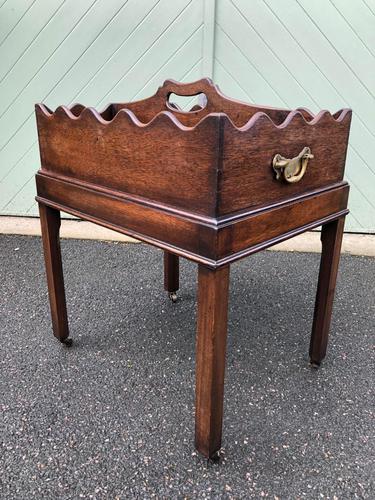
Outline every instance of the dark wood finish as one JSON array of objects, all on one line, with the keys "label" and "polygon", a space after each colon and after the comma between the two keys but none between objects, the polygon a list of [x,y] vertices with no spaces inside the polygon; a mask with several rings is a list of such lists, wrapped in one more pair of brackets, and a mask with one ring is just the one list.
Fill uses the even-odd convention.
[{"label": "dark wood finish", "polygon": [[[329,185],[335,184],[343,179],[351,114],[350,110],[343,110],[336,119],[329,112],[322,112],[308,122],[299,111],[290,113],[282,126],[276,126],[266,114],[256,116],[241,130],[235,128],[227,118],[222,118],[224,130],[223,135],[222,175],[219,182],[220,200],[217,214],[222,215],[261,205],[283,200]],[[279,153],[289,158],[295,157],[305,146],[309,146],[315,157],[309,161],[306,173],[300,182],[293,184],[277,181],[269,160]]]},{"label": "dark wood finish", "polygon": [[197,450],[207,457],[213,457],[221,446],[224,385],[224,381],[226,346],[229,276],[229,265],[215,270],[199,264],[198,273],[198,308],[196,354],[196,406],[195,443]]},{"label": "dark wood finish", "polygon": [[135,203],[125,197],[119,197],[109,192],[99,192],[90,186],[75,183],[38,174],[37,180],[38,194],[38,200],[44,202],[48,200],[54,202],[55,206],[64,207],[63,210],[112,228],[124,228],[129,235],[157,244],[158,241],[182,247],[188,252],[195,253],[199,252],[199,233],[201,226],[191,219],[180,217],[172,212],[162,210],[158,208],[140,203]]},{"label": "dark wood finish", "polygon": [[[220,447],[227,319],[229,264],[239,259],[322,224],[323,249],[310,353],[311,361],[318,365],[325,355],[344,219],[346,214],[349,187],[343,178],[352,110],[344,109],[332,115],[325,110],[315,116],[307,109],[287,110],[251,105],[227,98],[208,78],[187,84],[167,80],[152,97],[137,102],[111,104],[101,113],[78,104],[71,107],[59,106],[54,113],[43,104],[35,106],[42,166],[37,175],[37,200],[41,207],[41,220],[54,333],[61,340],[67,339],[68,331],[58,232],[60,210],[137,238],[164,250],[165,288],[172,293],[178,289],[178,257],[182,256],[199,263],[197,371],[196,446],[206,456],[213,456]],[[274,155],[290,158],[297,157],[306,146],[315,157],[309,159],[305,175],[296,183],[277,180],[272,165]],[[204,92],[208,102],[186,113],[169,101],[170,94],[195,95]]]},{"label": "dark wood finish", "polygon": [[188,131],[177,122],[172,113],[159,114],[149,125],[143,125],[127,110],[121,110],[111,122],[107,122],[93,109],[85,108],[78,117],[73,117],[68,108],[60,107],[50,116],[42,106],[36,106],[42,166],[43,170],[101,186],[151,200],[161,201],[172,206],[208,215],[215,215],[217,172],[215,165],[217,155],[216,146],[218,139],[218,117],[214,115],[207,116],[202,124]]},{"label": "dark wood finish", "polygon": [[331,317],[337,276],[344,225],[344,217],[322,226],[321,238],[322,244],[322,251],[318,283],[312,331],[309,354],[311,363],[319,366],[326,354]]},{"label": "dark wood finish", "polygon": [[[139,101],[128,103],[117,103],[111,105],[104,111],[109,117],[112,112],[112,117],[121,109],[130,109],[144,123],[150,122],[156,114],[162,111],[171,111],[178,118],[179,122],[186,126],[194,126],[208,114],[220,112],[228,116],[237,127],[241,127],[247,123],[251,117],[260,112],[265,113],[277,124],[282,123],[290,112],[289,110],[263,106],[253,105],[225,96],[215,84],[208,78],[204,78],[198,81],[190,83],[182,83],[167,79],[154,96]],[[172,93],[184,96],[194,96],[202,93],[206,95],[207,102],[205,106],[195,106],[188,112],[183,111],[174,104],[169,103],[169,97]],[[314,115],[308,110],[300,107],[299,110],[306,119],[311,119]],[[78,104],[77,113],[80,113],[81,105]]]},{"label": "dark wood finish", "polygon": [[237,255],[241,252],[268,241],[273,240],[308,224],[314,219],[322,220],[331,214],[347,213],[347,205],[349,186],[345,183],[325,192],[304,197],[296,200],[292,198],[289,202],[274,206],[261,211],[250,212],[246,218],[235,221],[221,229],[224,234],[218,244],[218,254],[220,259],[233,255]]},{"label": "dark wood finish", "polygon": [[171,293],[178,291],[179,287],[179,258],[178,256],[167,251],[164,251],[164,286],[165,290]]},{"label": "dark wood finish", "polygon": [[[178,89],[178,83],[168,81],[155,96],[144,102],[153,119],[143,116],[138,104],[134,108],[130,103],[121,105],[113,104],[101,114],[93,109],[76,105],[71,109],[61,106],[53,113],[41,104],[36,109],[42,165],[42,170],[158,202],[195,213],[215,217],[283,200],[342,181],[352,111],[346,109],[332,115],[326,111],[314,116],[305,110],[289,111],[255,107],[223,97],[216,86],[205,80],[179,87],[182,95],[194,94],[201,86],[209,96],[207,107],[192,114],[203,113],[200,119],[185,125],[183,118],[191,115],[178,110],[173,106],[166,109],[166,100],[169,93]],[[309,145],[314,155],[303,179],[294,185],[278,182],[271,167],[273,156],[278,153],[293,158],[305,145]],[[227,106],[236,114],[247,112],[247,122],[239,128]]]},{"label": "dark wood finish", "polygon": [[250,210],[218,219],[206,217],[197,217],[187,212],[172,210],[165,206],[145,203],[120,193],[98,188],[94,185],[41,172],[37,176],[38,201],[137,238],[182,256],[212,267],[218,267],[237,260],[301,232],[327,222],[327,218],[335,219],[347,213],[348,183],[340,183],[329,188],[268,206],[257,210]]},{"label": "dark wood finish", "polygon": [[60,212],[41,203],[39,207],[46,271],[51,313],[53,332],[56,338],[65,343],[69,336],[68,320],[67,315],[63,273],[60,245],[59,231],[60,227]]},{"label": "dark wood finish", "polygon": [[313,192],[255,210],[249,210],[217,219],[208,217],[200,217],[181,210],[171,210],[165,205],[147,203],[114,191],[99,189],[95,185],[40,171],[37,176],[38,201],[72,214],[124,233],[180,255],[212,267],[220,267],[299,233],[304,230],[319,226],[329,218],[334,219],[346,214],[347,210],[348,184],[343,182],[323,190]]}]

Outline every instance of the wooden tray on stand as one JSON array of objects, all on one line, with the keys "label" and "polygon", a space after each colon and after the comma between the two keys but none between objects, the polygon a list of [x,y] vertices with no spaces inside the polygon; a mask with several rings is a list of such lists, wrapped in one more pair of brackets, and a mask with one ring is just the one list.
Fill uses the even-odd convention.
[{"label": "wooden tray on stand", "polygon": [[[36,175],[37,190],[54,335],[63,343],[70,344],[59,239],[60,210],[134,237],[164,250],[164,286],[174,301],[179,287],[179,256],[198,262],[198,305],[196,367],[196,447],[204,456],[213,457],[221,447],[229,272],[232,262],[308,230],[322,225],[322,253],[310,349],[310,360],[317,367],[325,356],[345,217],[348,213],[347,204],[349,187],[343,178],[352,110],[344,109],[332,115],[326,110],[314,115],[306,109],[288,110],[250,105],[225,97],[210,79],[187,84],[167,80],[152,97],[132,103],[111,104],[101,113],[78,104],[71,107],[59,106],[54,113],[43,104],[36,105],[41,162],[41,168]],[[185,96],[205,94],[207,103],[186,113],[168,101],[172,93]]]}]

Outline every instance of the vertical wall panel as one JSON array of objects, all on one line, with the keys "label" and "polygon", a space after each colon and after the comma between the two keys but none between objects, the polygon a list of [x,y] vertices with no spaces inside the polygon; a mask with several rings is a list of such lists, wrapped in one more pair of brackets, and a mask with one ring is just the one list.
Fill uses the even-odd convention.
[{"label": "vertical wall panel", "polygon": [[283,105],[291,108],[305,106],[316,112],[321,109],[335,111],[343,107],[350,107],[354,110],[350,145],[347,162],[347,177],[351,185],[350,204],[351,214],[348,218],[346,230],[362,232],[375,232],[375,166],[373,158],[375,143],[375,45],[375,14],[371,7],[373,0],[289,0],[217,0],[215,55],[216,59],[214,76],[224,92],[242,99],[247,95],[257,102],[277,106]]},{"label": "vertical wall panel", "polygon": [[75,0],[45,0],[13,1],[9,0],[0,7],[0,53],[2,60],[0,79],[0,213],[16,215],[36,215],[34,175],[39,163],[33,103],[42,101],[53,108],[62,103],[70,103],[79,100],[88,105],[103,107],[111,100],[125,101],[153,93],[163,80],[168,77],[180,80],[198,79],[202,73],[204,25],[204,3],[200,0]]},{"label": "vertical wall panel", "polygon": [[372,159],[375,148],[375,4],[372,0],[255,0],[98,0],[8,0],[0,2],[0,179],[0,214],[36,215],[36,206],[33,200],[35,193],[33,176],[39,162],[33,104],[42,101],[53,108],[59,104],[78,101],[101,108],[108,102],[137,99],[152,94],[165,78],[189,81],[204,76],[213,76],[225,93],[239,99],[277,106],[290,107],[306,106],[315,112],[323,108],[333,111],[350,106],[354,111],[351,141],[348,153],[347,177],[352,186],[347,231],[375,232],[375,166]]}]

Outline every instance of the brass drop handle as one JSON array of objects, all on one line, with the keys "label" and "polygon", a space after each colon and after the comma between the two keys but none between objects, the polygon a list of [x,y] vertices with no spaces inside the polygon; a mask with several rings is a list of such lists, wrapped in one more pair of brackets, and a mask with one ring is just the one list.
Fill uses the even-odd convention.
[{"label": "brass drop handle", "polygon": [[288,159],[278,154],[275,155],[272,162],[272,167],[276,174],[276,179],[281,181],[284,180],[289,183],[294,183],[300,181],[304,175],[306,171],[309,159],[315,158],[309,147],[304,147],[300,154],[292,159]]}]

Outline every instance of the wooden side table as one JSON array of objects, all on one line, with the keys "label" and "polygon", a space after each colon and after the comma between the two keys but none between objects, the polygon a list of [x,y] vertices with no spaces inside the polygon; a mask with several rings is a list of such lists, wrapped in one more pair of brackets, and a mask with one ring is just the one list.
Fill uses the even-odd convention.
[{"label": "wooden side table", "polygon": [[[305,109],[292,111],[248,105],[225,97],[208,78],[188,85],[167,80],[151,98],[132,103],[112,104],[102,113],[78,104],[70,108],[60,106],[54,113],[42,104],[36,107],[41,159],[41,168],[36,177],[48,287],[54,335],[63,343],[70,344],[59,238],[60,210],[147,242],[164,250],[164,286],[173,301],[179,286],[179,256],[198,263],[198,306],[196,360],[196,448],[207,457],[213,457],[221,447],[228,299],[229,271],[230,263],[321,225],[322,254],[310,347],[310,360],[317,367],[325,357],[332,309],[349,188],[343,177],[351,116],[351,110],[342,110],[333,115],[324,111],[315,116]],[[183,95],[206,94],[207,105],[185,113],[168,101],[172,93]]]}]

